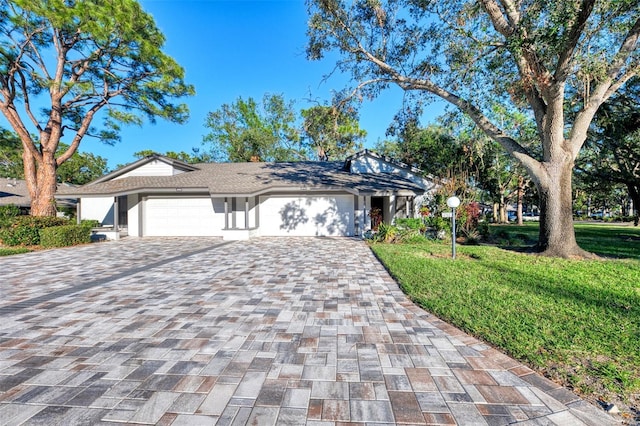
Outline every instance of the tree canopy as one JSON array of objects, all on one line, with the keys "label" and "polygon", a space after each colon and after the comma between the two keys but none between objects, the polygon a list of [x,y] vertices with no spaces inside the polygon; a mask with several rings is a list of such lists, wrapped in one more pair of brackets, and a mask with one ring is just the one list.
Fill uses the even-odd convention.
[{"label": "tree canopy", "polygon": [[345,106],[316,105],[298,112],[293,101],[286,101],[282,95],[265,94],[261,103],[250,97],[246,100],[241,97],[231,104],[224,104],[217,110],[210,112],[206,119],[205,126],[210,132],[203,137],[204,144],[210,146],[210,154],[213,160],[234,162],[255,161],[296,161],[314,159],[321,161],[342,159],[360,149],[366,133],[359,125],[356,110]]},{"label": "tree canopy", "polygon": [[[141,124],[143,116],[154,122],[157,117],[180,123],[185,122],[188,116],[187,106],[176,100],[194,93],[193,87],[184,82],[184,70],[162,50],[165,39],[151,16],[143,11],[136,0],[114,0],[107,2],[95,0],[0,0],[0,109],[22,141],[24,172],[32,200],[32,215],[54,215],[53,195],[55,191],[56,169],[73,156],[84,137],[96,137],[106,142],[116,142],[121,124]],[[63,134],[69,145],[64,152],[56,154]],[[95,125],[99,117],[102,125]]]},{"label": "tree canopy", "polygon": [[281,94],[265,94],[260,105],[251,96],[246,100],[239,98],[232,104],[224,104],[217,110],[208,113],[204,126],[209,129],[209,133],[205,135],[203,141],[211,146],[211,154],[213,159],[219,161],[241,162],[246,161],[289,161],[301,159],[300,137],[295,125],[296,116],[293,107],[293,102],[287,102]]},{"label": "tree canopy", "polygon": [[362,142],[366,135],[366,131],[360,128],[355,109],[343,105],[339,108],[335,106],[317,105],[301,111],[301,115],[303,119],[302,132],[311,151],[315,152],[319,161],[338,160],[342,159],[362,148]]},{"label": "tree canopy", "polygon": [[[67,161],[57,168],[57,183],[68,183],[76,185],[83,185],[92,181],[102,176],[108,171],[107,160],[100,156],[85,152],[76,151]],[[16,134],[6,129],[0,128],[0,177],[7,177],[20,179],[24,179],[24,167],[22,157],[22,145],[20,140]],[[60,142],[58,148],[57,156],[69,149],[69,145],[64,143]]]},{"label": "tree canopy", "polygon": [[[58,167],[57,172],[57,181],[60,183],[68,183],[76,185],[83,185],[101,177],[108,172],[107,159],[98,155],[87,152],[76,151],[68,160]],[[60,155],[68,149],[69,145],[61,142],[58,147],[58,155]]]},{"label": "tree canopy", "polygon": [[[561,256],[588,256],[577,245],[573,228],[571,198],[571,180],[574,163],[585,142],[588,129],[598,108],[639,71],[637,44],[640,33],[639,0],[580,0],[560,2],[537,0],[518,2],[511,0],[455,0],[446,2],[423,0],[359,0],[348,2],[337,0],[309,0],[309,39],[307,54],[310,59],[320,59],[329,52],[338,52],[337,69],[350,73],[356,85],[345,92],[348,97],[372,97],[392,84],[398,85],[419,102],[428,101],[435,96],[443,99],[468,115],[482,131],[497,142],[524,167],[535,184],[540,195],[541,216],[539,246],[545,254]],[[524,144],[489,113],[496,102],[508,107],[526,110],[535,123],[539,149],[532,150]]]},{"label": "tree canopy", "polygon": [[[170,151],[160,154],[166,157],[182,161],[189,164],[209,162],[211,159],[208,153],[199,151],[201,150],[197,148],[193,148],[191,153],[183,151],[178,152]],[[156,154],[156,152],[152,150],[144,150],[133,153],[133,156],[139,159]]]},{"label": "tree canopy", "polygon": [[633,200],[637,225],[640,205],[640,78],[635,77],[623,91],[613,96],[609,103],[604,105],[599,111],[589,134],[585,151],[578,161],[579,176],[582,183],[588,188],[597,193],[610,193],[612,188],[616,184],[624,185],[627,189],[629,197]]},{"label": "tree canopy", "polygon": [[0,128],[0,177],[13,178],[18,178],[23,179],[24,175],[24,170],[21,153],[22,153],[22,145],[20,140],[16,134],[6,129]]}]

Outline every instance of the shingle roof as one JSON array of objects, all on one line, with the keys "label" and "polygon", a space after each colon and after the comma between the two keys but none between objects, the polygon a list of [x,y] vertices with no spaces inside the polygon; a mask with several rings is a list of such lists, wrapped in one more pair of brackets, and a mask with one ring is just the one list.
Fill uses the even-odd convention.
[{"label": "shingle roof", "polygon": [[20,207],[30,207],[30,199],[25,180],[8,179],[4,179],[0,179],[0,205],[14,205]]},{"label": "shingle roof", "polygon": [[57,196],[115,195],[142,192],[180,191],[187,192],[208,192],[212,195],[227,196],[251,196],[273,191],[318,190],[345,190],[358,194],[422,194],[424,190],[408,180],[395,175],[385,174],[353,174],[344,170],[342,162],[290,162],[286,163],[204,163],[194,165],[196,170],[169,176],[136,176],[107,181],[97,181],[78,188],[67,188],[60,191]]},{"label": "shingle roof", "polygon": [[[27,186],[26,181],[24,180],[9,178],[0,178],[0,205],[14,205],[18,207],[30,208],[31,200]],[[69,200],[64,197],[59,197],[64,199],[64,200],[58,200],[58,205],[71,206],[75,204],[76,200]],[[68,189],[76,189],[77,187],[70,186],[66,184],[58,184],[58,193]]]}]

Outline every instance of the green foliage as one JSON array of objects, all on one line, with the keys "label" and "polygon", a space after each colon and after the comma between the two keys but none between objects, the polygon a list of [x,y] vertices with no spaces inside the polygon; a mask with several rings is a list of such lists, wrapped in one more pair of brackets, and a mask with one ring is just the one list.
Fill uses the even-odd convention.
[{"label": "green foliage", "polygon": [[292,102],[285,101],[282,95],[270,95],[266,94],[260,106],[251,96],[245,101],[240,97],[232,104],[224,104],[220,109],[208,113],[205,124],[209,132],[204,138],[204,142],[211,144],[211,155],[214,160],[235,162],[260,161],[290,161],[304,159],[306,155],[300,145],[300,137],[294,125],[296,119]]},{"label": "green foliage", "polygon": [[67,224],[68,220],[62,218],[52,217],[18,216],[13,219],[10,226],[5,228],[0,231],[0,238],[5,245],[12,246],[25,245],[23,246],[40,245],[40,240],[39,231],[45,228],[59,226]]},{"label": "green foliage", "polygon": [[[353,85],[344,89],[343,95],[350,99],[365,99],[375,97],[394,83],[405,91],[405,109],[419,110],[437,96],[470,117],[483,133],[495,141],[525,169],[543,199],[540,203],[543,229],[540,233],[540,246],[548,255],[567,256],[583,254],[575,243],[573,229],[566,229],[571,223],[571,174],[574,162],[583,145],[595,112],[610,96],[639,71],[637,1],[550,2],[541,0],[508,3],[465,0],[439,1],[390,0],[344,2],[340,1],[312,0],[307,2],[309,12],[307,57],[316,61],[330,54],[337,56],[336,69],[351,75]],[[498,157],[500,164],[491,175],[496,190],[506,191],[508,166]],[[535,135],[535,147],[521,136],[520,119],[524,119],[528,135]],[[547,206],[554,206],[554,214],[546,211]],[[516,122],[511,120],[512,113],[518,113]],[[535,126],[529,123],[528,117],[534,118]]]},{"label": "green foliage", "polygon": [[[577,187],[582,191],[575,191],[583,196],[580,205],[576,205],[575,210],[585,211],[589,207],[596,210],[610,209],[614,206],[620,206],[623,214],[638,216],[640,203],[640,139],[640,78],[636,77],[626,84],[622,92],[612,97],[599,111],[582,154],[578,160],[576,178]],[[632,199],[636,212],[627,212],[628,196]]]},{"label": "green foliage", "polygon": [[[92,181],[103,175],[108,171],[106,158],[90,153],[76,151],[70,158],[59,166],[56,171],[58,182],[68,183],[78,185],[83,185]],[[8,130],[0,129],[0,176],[20,179],[24,179],[24,167],[22,157],[22,143],[16,134]],[[69,149],[69,145],[61,142],[58,146],[56,154],[61,155]]]},{"label": "green foliage", "polygon": [[[160,155],[177,160],[179,160],[189,164],[202,163],[211,161],[211,157],[208,153],[204,152],[200,152],[200,148],[192,148],[192,152],[188,153],[184,151],[176,152],[172,151],[168,151]],[[155,154],[155,151],[151,150],[144,150],[133,153],[133,156],[139,159]]]},{"label": "green foliage", "polygon": [[[89,153],[76,151],[70,158],[58,167],[56,172],[58,177],[58,182],[68,183],[78,185],[84,185],[102,176],[108,172],[107,159],[103,157]],[[69,148],[68,144],[60,143],[57,153],[61,154]]]},{"label": "green foliage", "polygon": [[13,205],[4,205],[0,207],[0,229],[8,226],[13,222],[14,218],[20,215],[20,210],[17,206]]},{"label": "green foliage", "polygon": [[303,135],[311,149],[316,152],[318,161],[342,160],[362,148],[362,143],[366,135],[366,131],[360,129],[356,109],[343,105],[342,107],[318,105],[301,111],[303,122]]},{"label": "green foliage", "polygon": [[[459,246],[456,262],[450,260],[449,246],[432,242],[401,245],[373,244],[372,249],[396,278],[410,298],[433,314],[500,348],[515,357],[590,396],[609,401],[618,399],[635,406],[640,390],[640,296],[637,290],[640,274],[640,256],[637,240],[620,248],[620,256],[634,259],[585,261],[554,259],[524,254],[488,246]],[[619,242],[618,234],[640,239],[639,229],[585,225],[575,230],[582,245],[601,244],[611,247]],[[498,228],[520,228],[506,226]]]},{"label": "green foliage", "polygon": [[[587,250],[600,256],[613,258],[624,257],[629,257],[640,260],[640,229],[629,226],[611,225],[592,223],[580,223],[575,225],[576,234],[579,244]],[[520,226],[516,225],[493,225],[489,227],[492,240],[501,245],[523,245],[533,246],[537,240],[539,229],[539,223],[531,222]]]},{"label": "green foliage", "polygon": [[91,227],[80,225],[65,225],[63,226],[59,226],[44,228],[39,230],[40,241],[40,245],[45,248],[73,246],[74,245],[90,243],[91,241]]},{"label": "green foliage", "polygon": [[423,219],[403,218],[395,219],[395,223],[391,225],[381,222],[378,227],[376,232],[369,235],[368,239],[374,242],[397,243],[406,243],[411,242],[415,243],[425,241],[424,233],[426,228]]},{"label": "green foliage", "polygon": [[[37,196],[32,201],[32,214],[40,215],[53,214],[54,210],[47,202],[53,198],[53,187],[47,184],[58,168],[71,158],[85,136],[97,137],[104,142],[113,143],[119,140],[118,133],[122,124],[140,124],[144,115],[152,122],[159,118],[182,124],[188,119],[188,107],[179,100],[195,93],[193,87],[184,82],[184,69],[162,51],[165,40],[151,16],[143,11],[136,0],[77,0],[0,0],[0,98],[7,121],[20,136],[29,165],[25,165],[25,172],[30,174],[28,181]],[[58,150],[63,133],[70,146],[61,154]],[[73,167],[65,179],[83,168]],[[98,117],[103,120],[100,127],[93,121]],[[29,100],[49,100],[49,105]],[[83,171],[81,179],[88,180]]]},{"label": "green foliage", "polygon": [[489,237],[490,233],[490,227],[488,222],[486,221],[482,221],[478,223],[478,225],[477,229],[479,234],[482,239],[486,239]]},{"label": "green foliage", "polygon": [[395,220],[395,224],[398,228],[403,229],[415,230],[420,231],[425,231],[425,224],[423,218],[399,218]]},{"label": "green foliage", "polygon": [[387,155],[418,168],[427,174],[442,178],[459,172],[468,171],[466,166],[475,164],[467,157],[467,152],[460,139],[456,139],[449,129],[439,125],[431,125],[425,128],[419,128],[418,117],[404,114],[396,117],[391,130],[398,138],[395,146],[388,142],[380,146],[383,155]]},{"label": "green foliage", "polygon": [[451,231],[451,221],[444,218],[439,215],[435,215],[427,218],[426,221],[427,225],[435,231],[438,232],[445,231],[443,232],[450,233]]},{"label": "green foliage", "polygon": [[80,224],[81,226],[89,229],[93,228],[98,227],[100,226],[100,222],[98,220],[94,220],[92,219],[90,220],[82,220]]},{"label": "green foliage", "polygon": [[22,179],[24,175],[23,165],[21,156],[22,144],[17,135],[9,130],[0,128],[0,177]]},{"label": "green foliage", "polygon": [[396,226],[387,224],[388,223],[381,222],[378,227],[377,232],[373,236],[373,241],[380,242],[393,242],[398,234],[399,230]]},{"label": "green foliage", "polygon": [[[0,66],[8,78],[3,81],[3,88],[22,93],[38,94],[52,87],[64,97],[61,114],[70,125],[66,129],[78,129],[90,107],[107,107],[104,126],[108,130],[117,130],[117,123],[140,123],[131,110],[136,110],[152,118],[159,117],[182,123],[187,119],[186,105],[171,104],[171,99],[193,94],[193,88],[183,82],[184,71],[176,62],[162,51],[165,40],[151,16],[143,11],[136,0],[119,0],[104,2],[89,0],[70,2],[59,0],[2,0],[2,7],[7,13],[2,15],[2,37],[6,54],[1,57]],[[53,59],[51,66],[60,66],[61,74],[45,69],[47,62],[40,59],[49,57]],[[21,60],[22,67],[11,68],[16,60]],[[123,102],[108,102],[112,98],[123,97]],[[36,28],[40,37],[29,37]],[[28,63],[30,73],[21,73]],[[83,62],[77,58],[87,58]],[[19,79],[25,77],[24,83]]]},{"label": "green foliage", "polygon": [[3,256],[9,256],[17,254],[21,254],[30,252],[31,250],[25,247],[16,247],[6,248],[0,247],[0,257]]}]

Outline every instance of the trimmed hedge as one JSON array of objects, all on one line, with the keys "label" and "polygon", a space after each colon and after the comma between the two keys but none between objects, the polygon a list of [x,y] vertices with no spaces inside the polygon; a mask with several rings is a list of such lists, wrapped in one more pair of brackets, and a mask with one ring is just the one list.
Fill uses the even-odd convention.
[{"label": "trimmed hedge", "polygon": [[13,205],[4,205],[0,207],[0,228],[2,228],[10,226],[14,219],[16,217],[20,215],[20,210],[17,206]]},{"label": "trimmed hedge", "polygon": [[89,243],[91,242],[91,228],[86,226],[78,225],[66,225],[39,229],[40,245],[47,248],[72,246],[73,245]]},{"label": "trimmed hedge", "polygon": [[40,244],[40,236],[39,232],[41,229],[58,226],[66,225],[70,222],[65,218],[49,217],[23,216],[17,216],[12,220],[11,224],[0,232],[0,238],[5,245],[12,246],[16,246],[23,245],[27,246]]}]

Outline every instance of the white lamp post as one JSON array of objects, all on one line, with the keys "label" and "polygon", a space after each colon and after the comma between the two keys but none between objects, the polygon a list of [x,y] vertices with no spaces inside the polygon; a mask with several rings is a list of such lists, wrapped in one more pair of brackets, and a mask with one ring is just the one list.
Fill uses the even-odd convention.
[{"label": "white lamp post", "polygon": [[447,205],[452,209],[452,258],[455,259],[456,257],[456,227],[455,223],[456,215],[456,209],[460,204],[460,199],[454,195],[455,196],[449,197],[446,201]]}]

